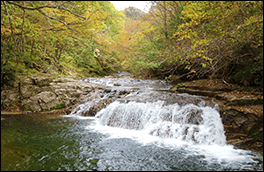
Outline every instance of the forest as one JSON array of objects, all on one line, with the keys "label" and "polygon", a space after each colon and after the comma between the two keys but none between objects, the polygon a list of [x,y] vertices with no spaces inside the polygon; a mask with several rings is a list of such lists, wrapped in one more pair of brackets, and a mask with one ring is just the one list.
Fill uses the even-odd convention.
[{"label": "forest", "polygon": [[127,8],[123,11],[119,11],[108,1],[1,1],[1,86],[6,85],[12,86],[19,76],[37,74],[42,75],[46,74],[55,75],[87,77],[92,76],[104,76],[110,73],[122,70],[131,72],[139,78],[168,79],[174,81],[179,80],[183,81],[208,78],[220,78],[227,82],[247,86],[255,86],[263,91],[263,1],[151,1],[151,7],[149,12],[145,13],[133,7]]}]

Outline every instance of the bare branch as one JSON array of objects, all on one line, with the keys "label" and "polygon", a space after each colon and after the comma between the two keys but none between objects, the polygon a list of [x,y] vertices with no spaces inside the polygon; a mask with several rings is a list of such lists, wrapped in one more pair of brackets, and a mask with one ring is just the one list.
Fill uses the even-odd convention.
[{"label": "bare branch", "polygon": [[[4,1],[4,6],[5,6],[5,9],[8,16],[8,19],[9,19],[10,29],[11,29],[11,33],[13,35],[13,27],[12,27],[12,22],[11,21],[10,15],[7,8],[6,2]],[[13,37],[13,36],[12,36]]]},{"label": "bare branch", "polygon": [[63,7],[59,7],[59,9],[62,9],[67,11],[76,16],[84,19],[85,20],[90,22],[88,19],[80,15],[74,13],[68,9],[67,9]]},{"label": "bare branch", "polygon": [[16,5],[17,6],[23,10],[27,9],[28,10],[35,10],[39,11],[42,15],[44,15],[48,23],[52,26],[52,24],[48,19],[48,18],[54,20],[56,20],[63,24],[69,29],[75,33],[77,33],[72,29],[63,21],[59,19],[55,18],[50,15],[48,15],[41,10],[43,8],[55,8],[55,9],[52,14],[54,13],[56,9],[61,9],[69,12],[74,15],[83,19],[90,22],[89,20],[82,16],[75,13],[70,10],[63,7],[62,5],[66,3],[66,2],[63,3],[57,6],[47,5],[45,5],[37,7],[30,7],[23,5],[21,5],[15,2],[11,1],[5,1],[8,2],[10,4]]},{"label": "bare branch", "polygon": [[69,1],[67,1],[63,3],[58,6],[56,7],[58,8],[55,8],[52,14],[51,13],[51,17],[57,9],[62,5],[68,2]]},{"label": "bare branch", "polygon": [[53,27],[55,28],[51,28],[40,30],[43,31],[63,31],[67,29],[60,29]]},{"label": "bare branch", "polygon": [[38,11],[46,17],[47,17],[53,20],[56,20],[62,23],[69,29],[75,33],[77,33],[72,29],[63,21],[59,19],[55,18],[52,17],[45,14],[42,10],[38,9]]},{"label": "bare branch", "polygon": [[46,15],[45,17],[48,23],[52,26],[52,22],[51,24],[49,20]]},{"label": "bare branch", "polygon": [[55,9],[52,14],[54,13],[56,9],[62,9],[69,12],[74,15],[90,22],[88,19],[82,16],[75,13],[70,10],[63,7],[62,5],[66,3],[67,1],[57,6],[46,5],[37,7],[30,7],[24,6],[12,1],[6,1],[10,4],[12,4],[17,6],[21,8],[22,9],[35,10],[39,10],[43,8],[55,8]]},{"label": "bare branch", "polygon": [[5,1],[8,2],[10,4],[16,5],[17,6],[21,8],[21,9],[34,10],[38,10],[44,8],[58,8],[56,6],[44,5],[45,6],[34,7],[30,7],[24,6],[12,1]]}]

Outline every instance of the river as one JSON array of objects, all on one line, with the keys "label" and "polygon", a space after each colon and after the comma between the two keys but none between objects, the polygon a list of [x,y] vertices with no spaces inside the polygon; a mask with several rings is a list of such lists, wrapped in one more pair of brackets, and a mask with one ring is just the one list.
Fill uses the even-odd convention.
[{"label": "river", "polygon": [[[87,78],[83,81],[100,84],[104,89],[97,90],[92,99],[86,99],[68,115],[45,115],[41,114],[27,115],[4,115],[5,120],[1,122],[1,170],[41,170],[50,171],[97,170],[101,171],[108,170],[162,170],[188,170],[211,171],[226,170],[230,171],[237,170],[263,170],[263,157],[254,152],[243,150],[227,144],[223,126],[218,110],[217,103],[205,97],[186,94],[172,93],[168,91],[171,85],[166,82],[158,80],[146,80],[134,79],[124,72],[118,72],[119,78]],[[104,101],[105,107],[96,113],[95,117],[86,117],[81,114],[91,113],[91,109],[96,103]],[[113,100],[106,104],[109,99]]]}]

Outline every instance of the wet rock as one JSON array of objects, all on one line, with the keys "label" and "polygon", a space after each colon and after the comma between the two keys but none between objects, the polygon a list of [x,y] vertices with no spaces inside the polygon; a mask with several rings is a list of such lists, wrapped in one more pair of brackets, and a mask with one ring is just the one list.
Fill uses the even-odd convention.
[{"label": "wet rock", "polygon": [[187,119],[187,123],[189,124],[193,124],[198,125],[202,123],[203,121],[203,119],[201,115],[202,115],[202,110],[200,109],[189,109],[188,112],[186,119]]},{"label": "wet rock", "polygon": [[121,95],[125,95],[130,93],[131,92],[127,90],[123,90],[118,93]]},{"label": "wet rock", "polygon": [[100,110],[104,108],[108,105],[113,102],[113,99],[111,98],[107,98],[109,99],[104,99],[97,102],[94,102],[94,105],[88,109],[88,110],[81,114],[83,116],[95,116]]},{"label": "wet rock", "polygon": [[108,126],[118,127],[121,126],[122,122],[121,124],[121,120],[120,116],[116,115],[111,115],[107,123],[107,127]]},{"label": "wet rock", "polygon": [[172,121],[172,115],[169,113],[164,114],[162,116],[162,120],[165,121]]},{"label": "wet rock", "polygon": [[254,139],[250,138],[246,138],[248,139],[231,139],[227,141],[228,144],[232,144],[240,148],[244,148],[244,146],[242,145],[244,145],[250,141]]},{"label": "wet rock", "polygon": [[261,150],[257,146],[253,146],[253,147],[250,145],[255,145],[252,143],[259,142],[263,143],[263,113],[262,116],[262,121],[261,119],[260,121],[258,116],[254,114],[242,112],[237,110],[237,109],[230,108],[226,110],[220,110],[220,116],[224,125],[225,135],[226,135],[227,143],[233,144],[240,148],[249,149],[253,148],[254,147],[254,149]]},{"label": "wet rock", "polygon": [[110,93],[111,91],[111,89],[106,89],[105,88],[104,93]]},{"label": "wet rock", "polygon": [[184,93],[188,93],[194,95],[200,95],[205,96],[214,97],[217,92],[212,91],[200,90],[189,89],[183,88],[177,88],[179,89],[175,89],[179,92]]},{"label": "wet rock", "polygon": [[95,116],[95,114],[92,108],[89,109],[89,110],[81,114],[83,115],[80,116]]},{"label": "wet rock", "polygon": [[126,96],[124,95],[119,95],[118,98],[122,98]]},{"label": "wet rock", "polygon": [[247,117],[243,116],[238,116],[240,117],[236,117],[234,120],[239,127],[248,120]]},{"label": "wet rock", "polygon": [[116,86],[120,86],[122,85],[118,83],[116,83],[112,85]]},{"label": "wet rock", "polygon": [[228,125],[226,126],[232,125],[232,123],[234,119],[234,114],[232,112],[228,111],[221,111],[223,112],[220,111],[222,121],[223,125]]}]

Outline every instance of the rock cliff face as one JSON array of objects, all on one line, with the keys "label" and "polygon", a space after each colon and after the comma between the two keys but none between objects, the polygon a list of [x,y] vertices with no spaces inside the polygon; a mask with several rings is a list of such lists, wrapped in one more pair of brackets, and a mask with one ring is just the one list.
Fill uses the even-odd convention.
[{"label": "rock cliff face", "polygon": [[74,104],[90,92],[91,92],[97,89],[101,89],[98,85],[82,81],[66,78],[43,77],[39,76],[32,76],[30,77],[20,78],[20,80],[16,81],[14,88],[10,89],[1,89],[1,110],[12,111],[37,112],[43,112],[58,109],[64,108]]}]

